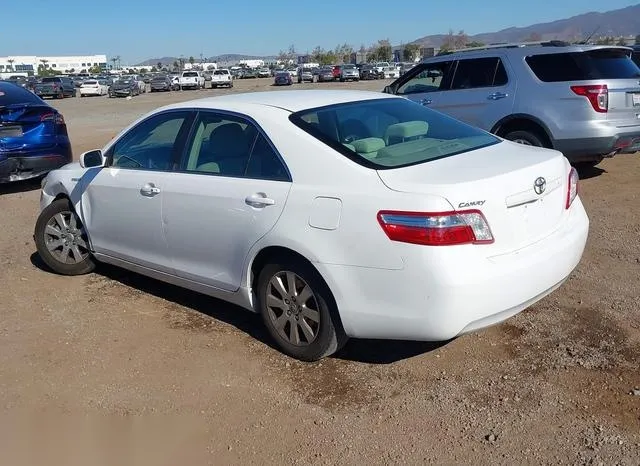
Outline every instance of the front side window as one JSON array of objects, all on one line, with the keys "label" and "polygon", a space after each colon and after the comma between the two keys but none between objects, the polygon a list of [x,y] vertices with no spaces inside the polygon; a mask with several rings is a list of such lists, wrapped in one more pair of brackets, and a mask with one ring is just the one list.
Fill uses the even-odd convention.
[{"label": "front side window", "polygon": [[420,93],[441,91],[448,88],[448,79],[452,63],[451,61],[421,65],[410,79],[398,87],[396,94],[401,95],[406,95]]},{"label": "front side window", "polygon": [[507,75],[501,60],[496,57],[491,58],[483,58],[459,60],[452,83],[451,89],[470,89],[497,86],[505,85],[507,82]]},{"label": "front side window", "polygon": [[153,116],[137,125],[119,139],[113,147],[111,157],[112,161],[111,167],[124,168],[167,171],[173,169],[173,164],[181,148],[178,142],[187,125],[184,123],[188,120],[189,112],[183,111],[179,112],[168,112]]},{"label": "front side window", "polygon": [[195,124],[194,135],[188,147],[187,155],[180,168],[184,171],[233,177],[244,177],[274,180],[284,180],[288,179],[287,171],[276,153],[267,140],[258,130],[253,123],[238,116],[224,114],[213,112],[201,112]]},{"label": "front side window", "polygon": [[400,98],[369,100],[341,104],[298,112],[291,115],[290,120],[305,131],[359,164],[376,169],[398,168],[451,156],[499,143],[499,139],[488,133],[406,99]]}]

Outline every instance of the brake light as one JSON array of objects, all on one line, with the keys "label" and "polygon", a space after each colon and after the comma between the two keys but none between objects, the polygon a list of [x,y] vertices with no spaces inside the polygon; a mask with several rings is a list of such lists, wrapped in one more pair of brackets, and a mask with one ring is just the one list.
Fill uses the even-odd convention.
[{"label": "brake light", "polygon": [[576,94],[587,98],[596,112],[605,113],[608,111],[608,88],[606,84],[602,85],[589,85],[571,86],[571,90]]},{"label": "brake light", "polygon": [[40,120],[42,122],[51,121],[59,125],[64,125],[65,121],[62,115],[58,113],[50,112],[41,115]]},{"label": "brake light", "polygon": [[578,194],[578,187],[579,177],[578,173],[576,169],[572,167],[569,173],[568,182],[567,194],[566,201],[566,209],[569,209]]},{"label": "brake light", "polygon": [[469,244],[485,244],[492,243],[494,239],[489,226],[483,214],[477,210],[465,210],[467,211],[431,213],[395,211],[380,211],[377,216],[381,227],[392,241],[423,245],[438,246]]}]

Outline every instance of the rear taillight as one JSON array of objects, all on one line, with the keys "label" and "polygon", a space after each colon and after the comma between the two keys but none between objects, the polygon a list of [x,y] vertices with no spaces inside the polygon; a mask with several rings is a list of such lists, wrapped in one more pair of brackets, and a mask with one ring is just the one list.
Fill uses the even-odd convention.
[{"label": "rear taillight", "polygon": [[58,113],[50,112],[41,115],[40,120],[41,122],[50,121],[54,122],[56,124],[60,125],[64,125],[65,123],[63,116]]},{"label": "rear taillight", "polygon": [[578,86],[571,86],[571,90],[576,94],[587,98],[596,112],[605,113],[608,111],[608,89],[607,85],[582,85]]},{"label": "rear taillight", "polygon": [[579,177],[578,173],[576,169],[572,167],[569,173],[568,180],[567,194],[566,201],[566,209],[569,209],[578,194],[578,187]]},{"label": "rear taillight", "polygon": [[434,246],[439,246],[469,244],[485,244],[494,242],[493,235],[483,214],[477,210],[465,210],[467,211],[431,213],[392,211],[382,211],[378,213],[378,221],[391,241],[396,241],[414,244]]}]

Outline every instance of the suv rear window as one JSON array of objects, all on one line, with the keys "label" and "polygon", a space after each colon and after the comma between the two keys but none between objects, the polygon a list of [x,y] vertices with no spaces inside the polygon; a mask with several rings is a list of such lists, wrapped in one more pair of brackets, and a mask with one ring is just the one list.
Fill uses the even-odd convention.
[{"label": "suv rear window", "polygon": [[530,56],[525,59],[530,68],[541,81],[548,82],[556,82],[607,79],[632,79],[640,77],[640,68],[630,59],[627,51],[622,49],[596,49],[585,52],[577,52],[546,54]]},{"label": "suv rear window", "polygon": [[390,169],[418,164],[470,151],[498,143],[499,139],[488,133],[403,98],[391,98],[359,101],[300,111],[289,116],[292,122],[311,135],[357,163],[373,169]]},{"label": "suv rear window", "polygon": [[198,76],[197,72],[184,72],[183,75],[183,77],[196,77]]}]

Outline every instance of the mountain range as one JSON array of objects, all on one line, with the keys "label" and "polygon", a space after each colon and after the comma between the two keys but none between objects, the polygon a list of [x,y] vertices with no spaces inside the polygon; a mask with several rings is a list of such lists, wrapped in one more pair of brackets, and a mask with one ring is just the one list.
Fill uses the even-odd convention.
[{"label": "mountain range", "polygon": [[[535,37],[541,40],[583,40],[590,36],[595,39],[604,36],[620,37],[640,34],[640,4],[619,9],[603,12],[590,12],[567,18],[545,23],[540,23],[524,27],[512,27],[495,32],[490,32],[469,36],[469,42],[493,43],[522,41]],[[247,59],[266,59],[275,58],[275,56],[259,56],[240,54],[225,54],[217,56],[206,58],[205,62],[232,63]],[[447,34],[438,34],[421,37],[410,42],[426,46],[440,47],[447,38]],[[164,65],[170,65],[179,60],[175,57],[150,58],[137,66],[153,66],[160,62]]]}]

